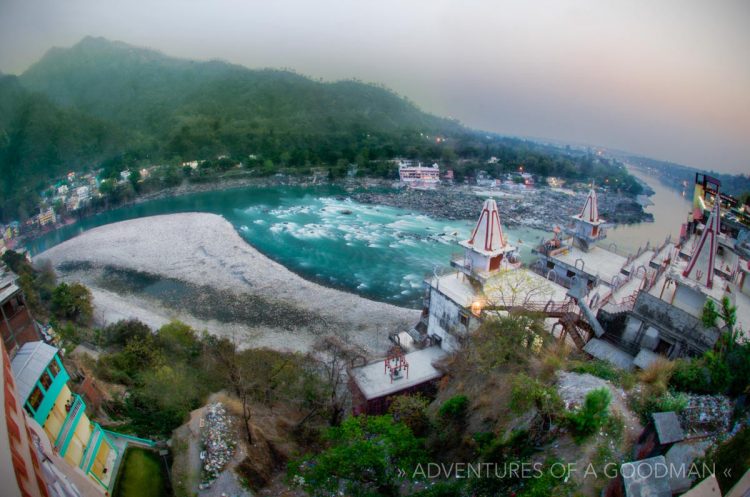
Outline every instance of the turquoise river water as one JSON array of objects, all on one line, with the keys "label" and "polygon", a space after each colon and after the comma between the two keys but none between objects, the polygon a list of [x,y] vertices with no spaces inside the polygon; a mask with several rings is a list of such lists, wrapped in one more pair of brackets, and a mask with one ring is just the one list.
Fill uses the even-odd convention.
[{"label": "turquoise river water", "polygon": [[[117,209],[87,218],[41,237],[29,245],[33,255],[97,226],[140,217],[181,212],[208,212],[221,215],[230,222],[244,239],[260,251],[303,277],[373,299],[411,307],[420,307],[425,276],[448,267],[451,255],[460,251],[457,241],[468,236],[474,221],[446,221],[392,207],[360,204],[347,199],[344,191],[336,187],[254,187],[202,193],[159,199]],[[649,184],[655,192],[646,210],[654,214],[655,222],[621,226],[609,230],[607,239],[623,251],[632,252],[648,241],[658,245],[668,233],[676,235],[689,210],[690,202],[677,192],[634,169],[634,174]],[[504,229],[509,241],[519,247],[522,260],[531,262],[531,248],[550,234],[532,228]]]},{"label": "turquoise river water", "polygon": [[[425,276],[448,267],[452,253],[459,252],[458,240],[467,237],[474,225],[470,221],[450,221],[437,219],[396,208],[360,204],[345,198],[344,192],[334,187],[269,187],[261,188],[251,187],[223,191],[209,192],[159,199],[121,208],[90,217],[39,238],[30,244],[29,249],[35,254],[97,226],[130,219],[161,214],[198,211],[219,214],[232,223],[242,237],[261,252],[306,278],[367,297],[404,306],[420,307]],[[530,250],[545,233],[538,230],[525,228],[505,229],[509,242],[519,246],[522,259],[531,260]]]}]

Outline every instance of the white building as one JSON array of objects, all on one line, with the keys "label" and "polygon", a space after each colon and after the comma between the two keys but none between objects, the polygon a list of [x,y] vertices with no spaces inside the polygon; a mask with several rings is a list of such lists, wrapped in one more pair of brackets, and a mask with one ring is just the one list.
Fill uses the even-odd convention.
[{"label": "white building", "polygon": [[428,299],[422,319],[413,330],[412,335],[416,342],[440,343],[443,348],[450,351],[457,349],[462,338],[478,327],[484,318],[483,311],[488,308],[511,310],[524,307],[540,309],[550,306],[563,306],[567,298],[565,288],[548,281],[538,274],[522,268],[516,247],[509,244],[503,233],[499,213],[494,199],[487,199],[484,204],[478,221],[468,240],[459,242],[464,249],[463,254],[453,259],[450,265],[455,269],[451,273],[435,276],[427,281]]},{"label": "white building", "polygon": [[412,161],[404,160],[398,161],[400,181],[410,187],[419,188],[429,188],[437,186],[440,182],[440,170],[437,162],[428,167],[423,166],[418,161],[415,165]]}]

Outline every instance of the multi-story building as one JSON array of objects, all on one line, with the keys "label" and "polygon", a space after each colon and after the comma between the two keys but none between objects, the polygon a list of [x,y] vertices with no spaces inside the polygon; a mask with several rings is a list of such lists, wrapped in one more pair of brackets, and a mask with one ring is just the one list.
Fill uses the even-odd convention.
[{"label": "multi-story building", "polygon": [[37,219],[40,226],[45,226],[50,224],[54,224],[56,221],[56,216],[54,211],[50,206],[49,208],[40,210],[40,212],[37,216]]},{"label": "multi-story building", "polygon": [[11,366],[16,385],[18,402],[23,406],[32,421],[42,429],[54,453],[63,461],[97,485],[102,493],[111,491],[114,483],[114,472],[120,451],[105,430],[97,423],[91,421],[86,413],[86,405],[80,396],[72,392],[68,385],[70,377],[59,356],[59,349],[39,341],[26,343],[18,350],[11,362]]},{"label": "multi-story building", "polygon": [[408,160],[400,160],[398,163],[400,181],[408,186],[418,188],[431,188],[437,186],[440,182],[440,170],[437,162],[430,166],[423,166],[418,161],[416,164]]},{"label": "multi-story building", "polygon": [[26,423],[26,417],[16,391],[14,378],[10,366],[10,361],[4,346],[0,345],[0,374],[4,383],[0,393],[0,448],[0,478],[2,495],[9,497],[46,497],[50,496],[41,466],[38,452],[35,447],[32,438],[32,434]]},{"label": "multi-story building", "polygon": [[39,340],[40,336],[35,322],[27,307],[23,293],[17,284],[17,276],[0,262],[0,336],[5,347],[11,356],[25,343]]}]

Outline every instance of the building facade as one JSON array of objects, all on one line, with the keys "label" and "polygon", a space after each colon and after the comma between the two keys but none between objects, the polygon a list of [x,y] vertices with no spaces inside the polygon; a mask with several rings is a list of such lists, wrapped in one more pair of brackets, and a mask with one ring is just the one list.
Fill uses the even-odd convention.
[{"label": "building facade", "polygon": [[72,392],[68,385],[70,377],[60,358],[58,349],[42,342],[28,342],[20,348],[11,362],[13,374],[16,380],[18,399],[32,420],[41,427],[55,453],[69,465],[79,470],[99,486],[102,492],[110,492],[114,483],[114,474],[115,465],[120,451],[99,424],[91,421],[86,414],[86,404],[80,396]]}]

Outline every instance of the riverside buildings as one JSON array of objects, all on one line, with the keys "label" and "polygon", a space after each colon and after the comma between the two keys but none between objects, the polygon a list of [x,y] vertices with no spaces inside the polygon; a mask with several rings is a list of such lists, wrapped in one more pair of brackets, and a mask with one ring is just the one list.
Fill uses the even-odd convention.
[{"label": "riverside buildings", "polygon": [[13,470],[10,474],[3,474],[2,495],[44,497],[95,497],[111,493],[121,449],[117,447],[106,430],[88,418],[84,400],[72,391],[69,385],[70,377],[63,364],[57,348],[40,341],[40,334],[13,273],[0,264],[0,300],[2,347],[3,407],[0,411],[0,458],[10,457],[9,461],[0,461],[0,471]]},{"label": "riverside buildings", "polygon": [[[729,325],[718,318],[713,326],[706,326],[701,318],[710,299],[719,310],[725,302],[737,309],[734,330],[742,340],[750,326],[750,239],[747,225],[739,224],[728,213],[726,197],[720,195],[717,188],[704,188],[705,178],[696,178],[696,207],[684,224],[679,241],[668,238],[658,246],[647,245],[632,255],[621,254],[613,244],[606,245],[606,222],[599,216],[597,193],[591,189],[579,213],[572,216],[569,225],[555,229],[552,238],[543,242],[534,250],[539,259],[528,269],[521,266],[516,248],[505,238],[495,199],[486,200],[470,238],[458,243],[464,252],[452,256],[450,271],[432,274],[426,281],[425,305],[420,320],[408,333],[408,340],[419,350],[402,356],[408,375],[390,375],[388,360],[352,370],[353,390],[360,401],[359,412],[382,412],[389,396],[415,390],[441,376],[434,364],[447,354],[458,349],[464,338],[497,312],[537,311],[545,314],[551,332],[561,339],[571,339],[583,352],[624,369],[645,368],[660,357],[670,359],[699,355],[712,349]],[[404,333],[392,337],[398,343],[407,338]]]}]

